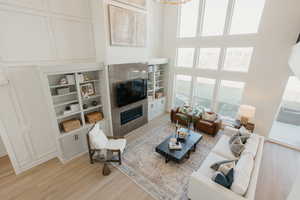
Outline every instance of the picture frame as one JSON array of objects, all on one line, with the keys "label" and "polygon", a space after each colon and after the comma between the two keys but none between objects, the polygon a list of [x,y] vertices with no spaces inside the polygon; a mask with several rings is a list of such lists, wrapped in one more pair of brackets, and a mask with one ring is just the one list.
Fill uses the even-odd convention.
[{"label": "picture frame", "polygon": [[116,6],[114,5],[109,5],[109,18],[110,38],[110,42],[111,46],[118,46],[141,47],[145,47],[147,40],[147,16],[144,12],[140,12],[133,10]]},{"label": "picture frame", "polygon": [[87,97],[91,96],[95,95],[95,91],[94,84],[92,83],[88,83],[80,85],[80,91],[83,98],[89,98]]}]

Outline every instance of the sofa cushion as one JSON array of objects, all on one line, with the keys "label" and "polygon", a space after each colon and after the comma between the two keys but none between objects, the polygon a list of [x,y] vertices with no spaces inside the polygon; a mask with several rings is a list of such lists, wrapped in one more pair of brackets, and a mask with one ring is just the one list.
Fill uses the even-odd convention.
[{"label": "sofa cushion", "polygon": [[234,179],[233,183],[231,187],[231,190],[237,194],[241,195],[242,197],[246,193],[251,179],[252,169],[253,171],[254,163],[253,157],[252,155],[248,153],[249,154],[242,154],[234,170]]},{"label": "sofa cushion", "polygon": [[209,154],[201,165],[199,169],[195,172],[198,173],[202,174],[201,175],[209,178],[210,180],[211,178],[215,172],[215,170],[211,169],[210,166],[217,162],[223,161],[227,159],[219,155],[212,152],[209,153]]},{"label": "sofa cushion", "polygon": [[212,150],[212,152],[213,152],[221,156],[227,158],[225,159],[232,160],[237,159],[237,157],[233,155],[233,154],[230,149],[229,141],[230,137],[226,135],[223,135],[219,140],[215,146]]},{"label": "sofa cushion", "polygon": [[259,144],[260,140],[258,135],[253,134],[247,141],[245,145],[245,149],[242,154],[250,153],[253,157],[255,159],[258,149]]}]

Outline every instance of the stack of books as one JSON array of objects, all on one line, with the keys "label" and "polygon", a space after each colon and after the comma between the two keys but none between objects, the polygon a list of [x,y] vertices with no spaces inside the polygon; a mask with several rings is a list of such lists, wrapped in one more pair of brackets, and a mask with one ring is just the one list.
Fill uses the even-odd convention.
[{"label": "stack of books", "polygon": [[182,148],[182,146],[180,142],[177,143],[175,142],[170,141],[169,144],[169,149],[172,150],[181,150]]}]

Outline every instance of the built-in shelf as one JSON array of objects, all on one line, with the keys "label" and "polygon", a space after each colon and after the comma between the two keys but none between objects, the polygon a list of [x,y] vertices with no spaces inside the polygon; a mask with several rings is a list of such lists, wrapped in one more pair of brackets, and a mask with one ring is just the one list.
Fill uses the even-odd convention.
[{"label": "built-in shelf", "polygon": [[55,97],[54,98],[67,96],[77,94],[77,92],[71,92],[66,94],[60,95],[54,95],[51,97]]},{"label": "built-in shelf", "polygon": [[71,100],[73,101],[62,102],[64,103],[55,104],[54,107],[59,107],[71,104],[80,102],[77,100]]},{"label": "built-in shelf", "polygon": [[74,86],[76,84],[61,84],[59,85],[54,85],[50,86],[51,89],[58,88],[66,87],[70,86]]},{"label": "built-in shelf", "polygon": [[103,106],[101,105],[96,105],[98,106],[93,106],[83,110],[85,112],[87,112],[95,109],[100,108]]},{"label": "built-in shelf", "polygon": [[95,82],[99,82],[99,80],[87,80],[89,81],[80,82],[80,84],[90,83]]},{"label": "built-in shelf", "polygon": [[82,98],[82,101],[85,101],[96,98],[100,98],[102,96],[100,95],[92,95],[94,96],[90,96],[87,98]]},{"label": "built-in shelf", "polygon": [[72,116],[78,114],[82,112],[81,110],[74,112],[62,115],[58,116],[57,117],[58,120]]}]

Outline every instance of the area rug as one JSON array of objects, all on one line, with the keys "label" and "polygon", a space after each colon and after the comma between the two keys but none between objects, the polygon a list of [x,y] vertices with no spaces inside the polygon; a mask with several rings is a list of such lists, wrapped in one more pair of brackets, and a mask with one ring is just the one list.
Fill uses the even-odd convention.
[{"label": "area rug", "polygon": [[171,161],[166,164],[164,157],[155,152],[155,147],[163,141],[167,137],[174,133],[175,127],[168,119],[168,117],[164,116],[132,132],[128,137],[128,143],[122,159],[122,166],[115,165],[117,168],[128,176],[136,183],[157,200],[187,200],[187,190],[189,177],[193,171],[197,170],[215,145],[220,137],[220,133],[214,137],[203,134],[203,138],[197,146],[196,152],[191,153],[190,158],[179,164]]}]

